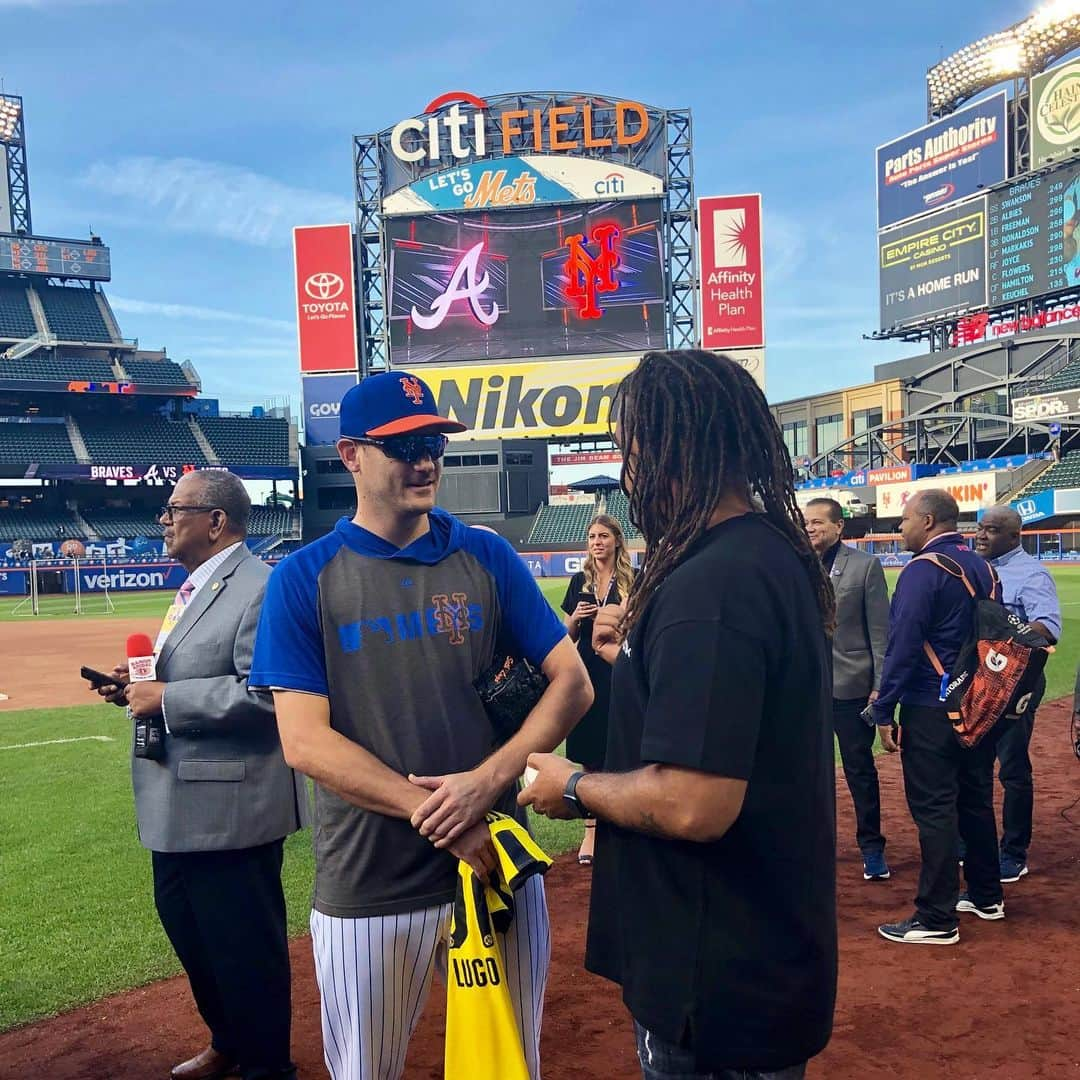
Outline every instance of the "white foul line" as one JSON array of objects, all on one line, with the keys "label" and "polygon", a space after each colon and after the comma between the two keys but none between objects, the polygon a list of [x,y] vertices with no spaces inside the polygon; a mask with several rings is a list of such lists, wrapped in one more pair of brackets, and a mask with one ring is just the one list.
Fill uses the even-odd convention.
[{"label": "white foul line", "polygon": [[96,735],[94,736],[88,736],[71,738],[67,738],[0,746],[0,750],[31,748],[52,745],[70,743],[75,743],[85,741],[100,741],[104,742],[115,741],[112,737]]}]

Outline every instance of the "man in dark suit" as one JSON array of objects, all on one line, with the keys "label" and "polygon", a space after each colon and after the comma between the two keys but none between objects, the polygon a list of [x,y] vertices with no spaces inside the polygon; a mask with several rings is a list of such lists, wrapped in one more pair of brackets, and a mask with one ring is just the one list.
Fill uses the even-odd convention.
[{"label": "man in dark suit", "polygon": [[157,642],[156,682],[128,682],[126,662],[112,672],[117,682],[98,691],[118,704],[126,704],[135,718],[162,726],[165,754],[159,761],[133,756],[133,785],[140,842],[152,852],[155,902],[163,926],[189,978],[195,1001],[211,1033],[211,1046],[172,1070],[172,1080],[210,1080],[239,1072],[245,1080],[296,1077],[290,1057],[290,974],[284,897],[280,877],[284,837],[308,823],[305,782],[284,763],[270,694],[251,692],[248,683],[255,633],[269,570],[244,544],[251,502],[241,482],[230,473],[207,470],[183,476],[160,514],[167,551],[190,572],[164,621]]},{"label": "man in dark suit", "polygon": [[880,827],[880,793],[873,751],[876,728],[860,716],[869,702],[876,700],[888,638],[889,600],[883,571],[877,557],[842,543],[844,520],[841,504],[829,497],[811,500],[803,512],[809,538],[828,572],[836,599],[836,627],[833,639],[833,720],[846,780],[854,804],[857,826],[857,840],[863,859],[865,881],[887,880],[891,874],[884,856],[885,840]]}]

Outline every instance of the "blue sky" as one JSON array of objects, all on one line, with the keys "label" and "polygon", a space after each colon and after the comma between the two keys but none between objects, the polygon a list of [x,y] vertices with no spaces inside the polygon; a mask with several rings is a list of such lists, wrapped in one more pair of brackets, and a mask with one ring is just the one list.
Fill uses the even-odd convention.
[{"label": "blue sky", "polygon": [[760,191],[764,194],[769,397],[773,401],[872,380],[874,365],[914,352],[914,347],[863,341],[877,321],[873,152],[875,146],[925,120],[925,69],[946,53],[1030,14],[1029,2],[970,0],[957,4],[913,0],[897,5],[729,0],[658,3],[549,0],[544,5],[300,2],[233,0],[0,0],[3,88],[25,98],[32,207],[36,233],[82,238],[93,228],[112,249],[114,279],[106,289],[125,335],[196,364],[208,395],[237,410],[282,394],[298,405],[290,231],[295,224],[353,220],[350,136],[390,126],[449,89],[485,94],[530,89],[595,91],[693,111],[697,195]]}]

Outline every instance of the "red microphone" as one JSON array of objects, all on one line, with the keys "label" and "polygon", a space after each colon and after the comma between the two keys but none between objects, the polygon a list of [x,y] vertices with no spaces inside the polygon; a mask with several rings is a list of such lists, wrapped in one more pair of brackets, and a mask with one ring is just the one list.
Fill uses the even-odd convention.
[{"label": "red microphone", "polygon": [[131,682],[152,681],[156,679],[156,660],[152,643],[150,637],[144,633],[128,635],[126,643],[126,652],[128,660],[129,678]]}]

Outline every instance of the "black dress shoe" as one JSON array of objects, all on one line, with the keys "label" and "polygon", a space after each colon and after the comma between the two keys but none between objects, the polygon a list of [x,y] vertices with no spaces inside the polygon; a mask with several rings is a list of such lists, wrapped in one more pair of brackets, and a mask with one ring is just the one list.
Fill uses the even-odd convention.
[{"label": "black dress shoe", "polygon": [[220,1053],[210,1045],[194,1057],[172,1068],[171,1073],[171,1080],[219,1080],[237,1072],[237,1062],[225,1054]]}]

